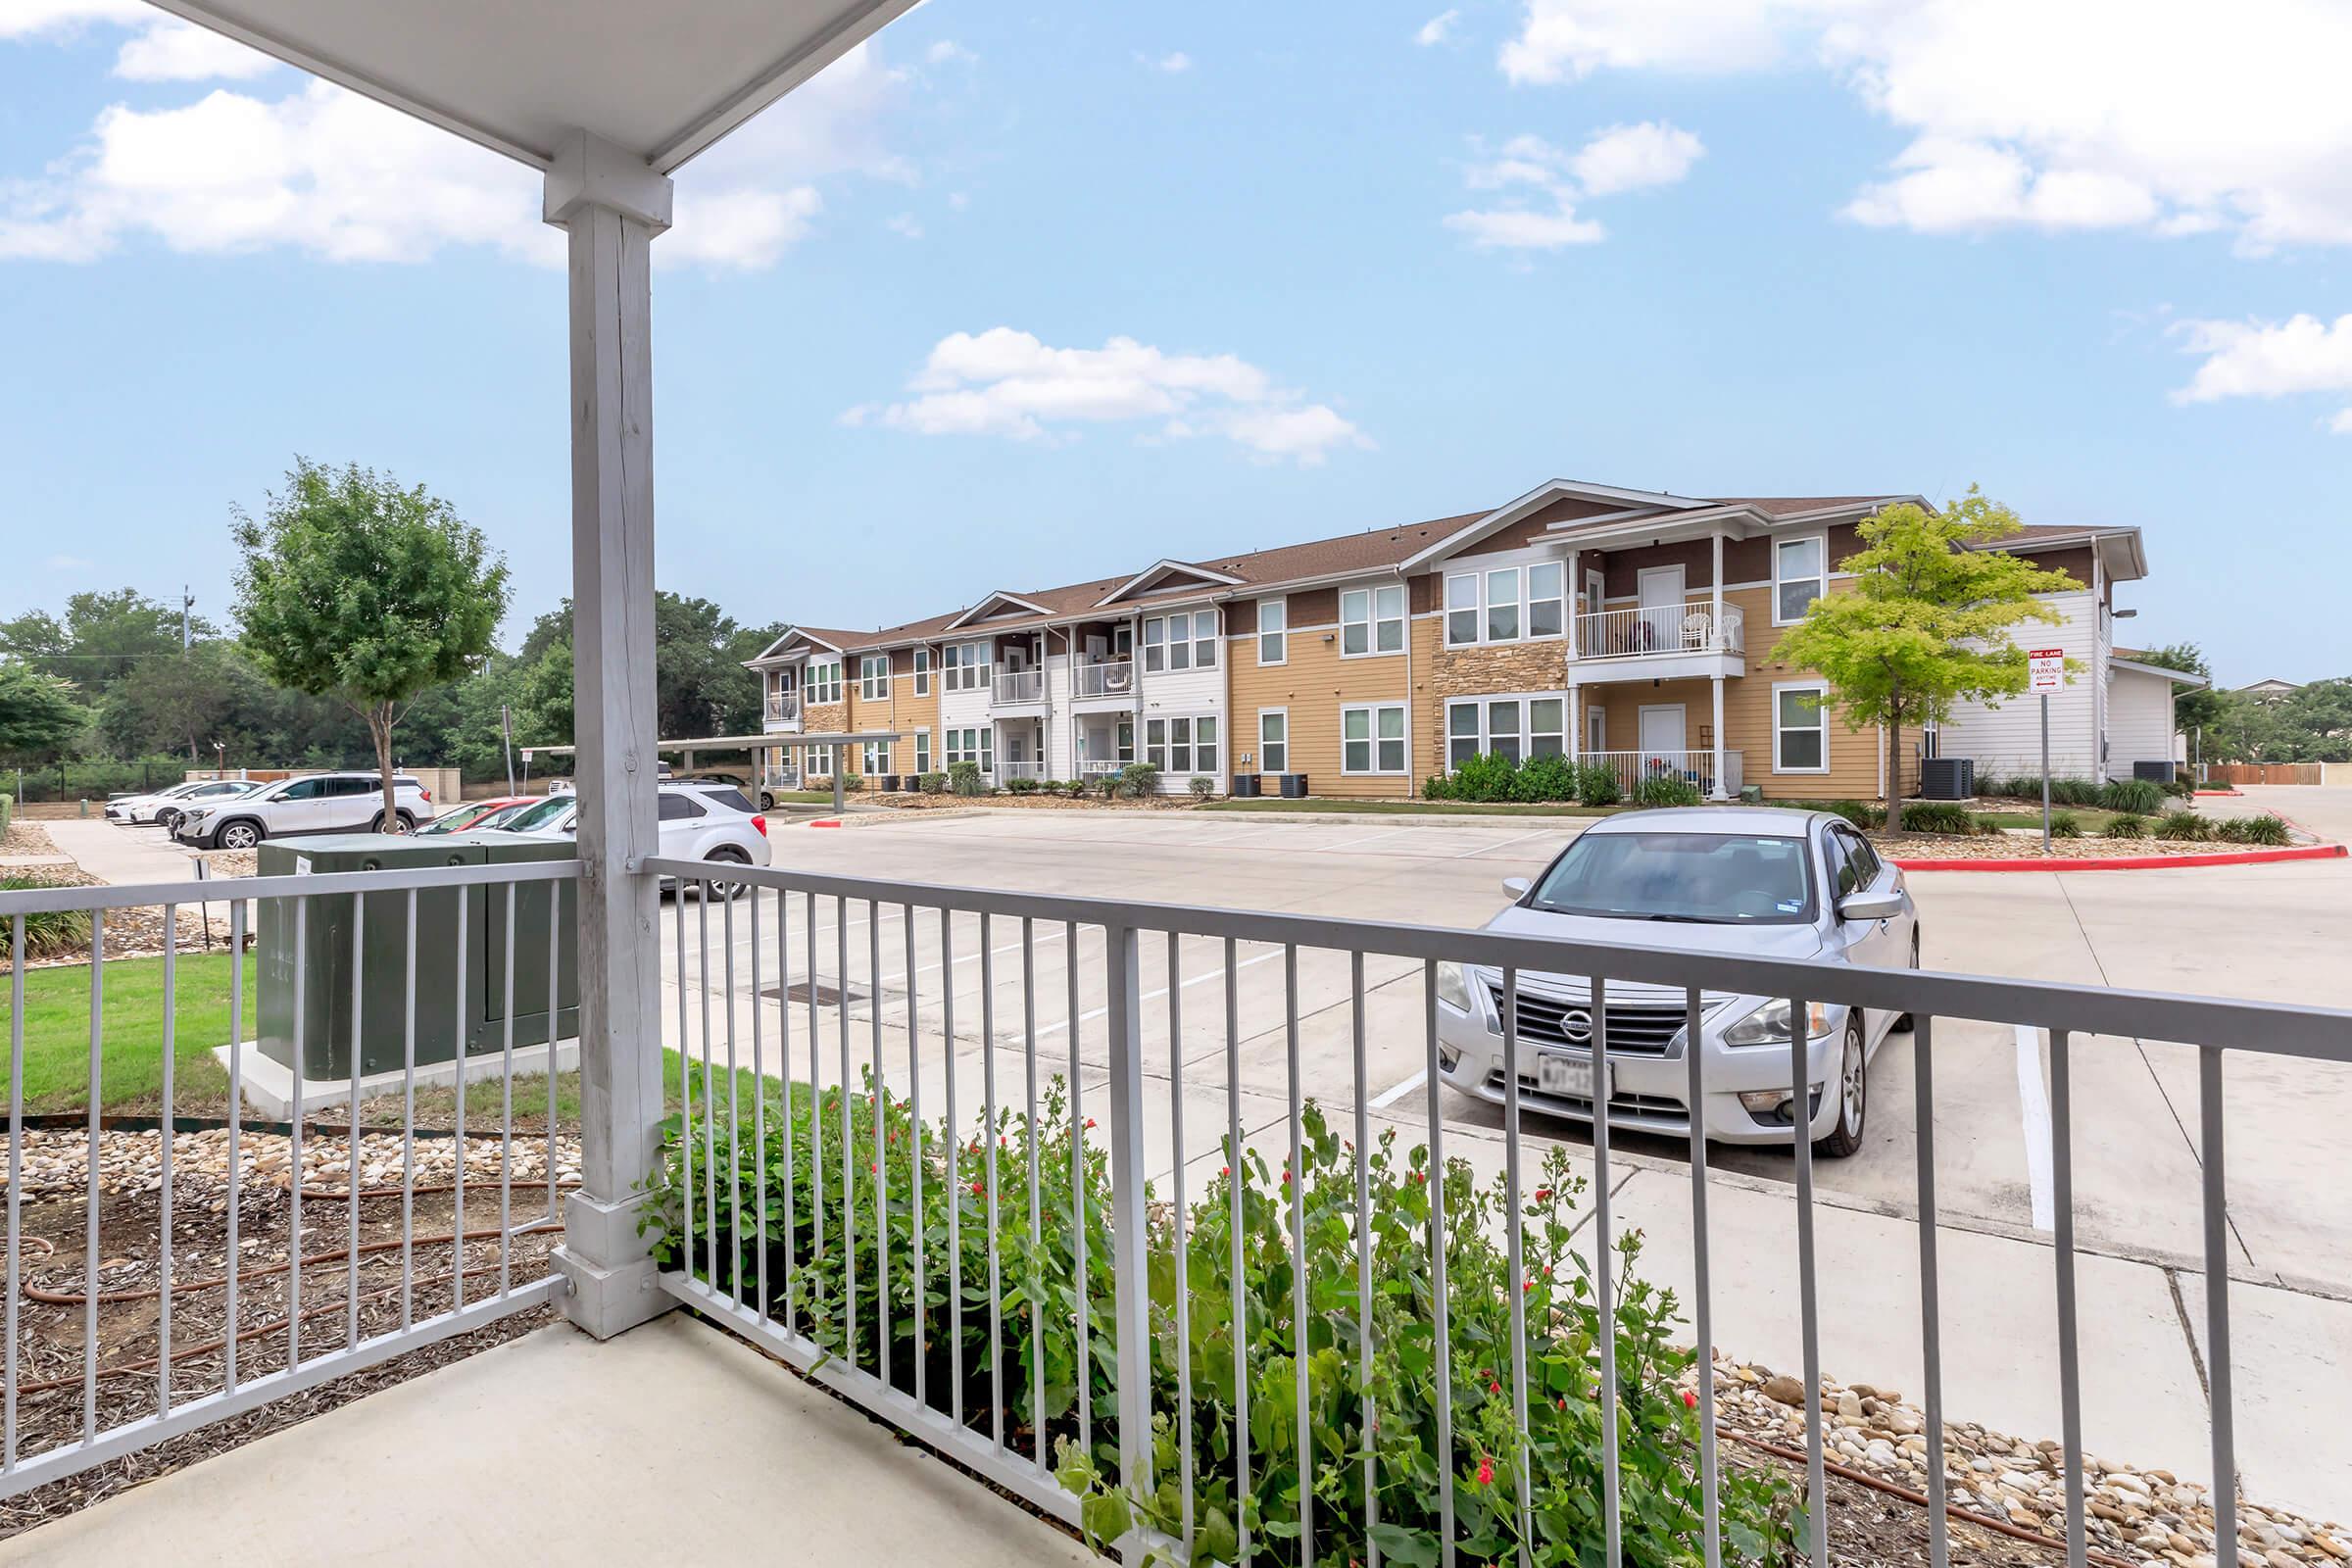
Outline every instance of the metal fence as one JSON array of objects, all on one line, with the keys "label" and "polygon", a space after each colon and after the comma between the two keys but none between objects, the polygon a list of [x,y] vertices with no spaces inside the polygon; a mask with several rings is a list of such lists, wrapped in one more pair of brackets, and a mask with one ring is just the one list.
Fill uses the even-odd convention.
[{"label": "metal fence", "polygon": [[[2119,991],[1334,919],[729,868],[753,898],[675,913],[681,1071],[663,1211],[683,1243],[665,1258],[665,1289],[891,1422],[1062,1519],[1130,1529],[1123,1546],[1190,1554],[1206,1527],[1192,1499],[1211,1480],[1250,1495],[1252,1456],[1271,1443],[1313,1482],[1277,1532],[1242,1535],[1235,1560],[1381,1560],[1375,1367],[1410,1360],[1433,1385],[1444,1562],[1464,1551],[1466,1404],[1507,1399],[1516,1430],[1561,1387],[1544,1329],[1568,1311],[1530,1261],[1549,1244],[1526,1217],[1538,1148],[1520,1130],[1542,1047],[1520,1037],[1519,986],[1565,974],[1591,986],[1590,1081],[1607,1083],[1620,990],[1681,1007],[1685,1103],[1708,1091],[1690,1039],[1725,995],[1886,1009],[1914,1017],[1920,1310],[1933,1560],[1947,1563],[1941,1290],[1937,1272],[1934,1041],[1939,1019],[1975,1019],[2049,1030],[2067,1555],[2081,1564],[2087,1549],[2073,1204],[2072,1040],[2092,1033],[2199,1047],[2206,1351],[2221,1561],[2237,1546],[2223,1090],[2229,1053],[2352,1061],[2352,1014]],[[1447,1284],[1448,1125],[1442,1101],[1439,967],[1450,962],[1498,976],[1505,1272],[1510,1327],[1476,1390],[1464,1384],[1452,1337],[1477,1301]],[[1401,1025],[1424,1076],[1412,1166],[1428,1172],[1427,1280],[1373,1278],[1375,1240],[1398,1241],[1396,1208],[1371,1202],[1363,1153],[1375,1148],[1368,1048],[1395,1053]],[[1828,1563],[1813,1152],[1803,1138],[1792,1150],[1804,1391],[1802,1506],[1813,1562]],[[1278,960],[1286,1079],[1278,1121],[1245,1118],[1238,998],[1243,971]],[[1225,1310],[1258,1328],[1239,1284],[1267,1213],[1277,1213],[1292,1292],[1258,1340],[1237,1333],[1222,1375],[1194,1354],[1193,1314]],[[1584,1357],[1602,1417],[1600,1561],[1620,1561],[1625,1489],[1619,1421],[1657,1392],[1628,1382],[1619,1351]],[[1690,1486],[1690,1552],[1722,1561],[1725,1495],[1713,1376],[1696,1379],[1697,1443],[1678,1459]],[[1708,1148],[1693,1116],[1688,1150],[1695,1285],[1691,1328],[1705,1367],[1718,1286],[1708,1272]],[[1157,1476],[1184,1500],[1145,1521],[1095,1513],[1057,1478],[1066,1438],[1106,1482],[1147,1498]],[[1572,1258],[1600,1301],[1612,1301],[1611,1130],[1592,1128],[1592,1245]],[[1367,1023],[1366,957],[1420,968],[1418,1013]],[[1072,1337],[1082,1394],[1052,1422],[1040,1337]],[[1554,1480],[1518,1464],[1495,1485],[1516,1499],[1513,1548],[1532,1538],[1531,1493]],[[1784,1055],[1792,1104],[1824,1086],[1826,1057],[1794,1039]],[[1352,1256],[1353,1275],[1306,1292],[1308,1236]],[[1403,1341],[1376,1339],[1374,1306],[1386,1291],[1418,1303]],[[1211,1006],[1187,1047],[1185,995],[1197,981],[1223,995],[1222,1030]],[[1301,1018],[1345,1019],[1345,1047],[1303,1048]],[[1196,1446],[1197,1417],[1208,1405],[1233,1443],[1221,1458]],[[772,1030],[738,1001],[737,979],[784,1002]],[[1344,984],[1301,1009],[1301,959]],[[1259,1147],[1285,1161],[1281,1183],[1243,1179]],[[1316,1161],[1326,1134],[1353,1146],[1335,1176]],[[707,865],[652,859],[647,871],[697,882]],[[1340,1422],[1343,1441],[1318,1448],[1308,1410]],[[1204,1152],[1184,1133],[1188,1114],[1224,1135]],[[1049,1264],[1080,1282],[1066,1297],[1048,1294]],[[1308,1080],[1340,1106],[1324,1128]],[[1107,1215],[1086,1206],[1098,1178],[1110,1194]],[[1105,1371],[1111,1392],[1098,1400],[1085,1368]],[[1270,1369],[1285,1392],[1260,1415]],[[1188,977],[1179,951],[1212,965]]]},{"label": "metal fence", "polygon": [[[515,1176],[534,1152],[516,1136],[516,956],[545,943],[551,1017],[557,1015],[562,899],[550,897],[548,931],[516,930],[517,887],[573,880],[576,861],[246,878],[205,907],[197,885],[166,884],[0,891],[0,923],[11,953],[4,1426],[0,1494],[3,1498],[552,1299],[561,1279],[516,1268],[516,1241],[558,1227],[559,1155],[554,1075],[545,1077],[545,1132],[537,1178]],[[242,1104],[257,1047],[246,1037],[261,1012],[244,975],[250,906],[278,903],[297,956],[306,953],[316,902],[360,894],[391,895],[401,913],[396,941],[368,937],[368,898],[352,899],[349,1010],[351,1075],[328,1086],[293,1073],[286,1123],[255,1126]],[[27,1228],[27,1051],[54,1063],[56,1039],[28,1026],[27,988],[73,970],[27,970],[27,952],[59,915],[88,918],[86,1116],[75,1131],[57,1130],[50,1164],[68,1171],[53,1205],[78,1209],[75,1238],[52,1240]],[[468,1039],[466,965],[482,953],[504,953],[497,972],[477,971],[504,1003],[497,1071],[469,1088],[457,1073],[450,1125],[418,1127],[417,1029],[423,1009],[455,1006],[456,1039]],[[190,1120],[175,1078],[184,962],[226,967],[226,1109]],[[139,1180],[123,1146],[138,1135],[107,1126],[108,1086],[128,1074],[139,1099],[160,1037],[155,1173]],[[393,1082],[363,1082],[360,1042],[367,997],[381,996],[384,963],[398,964],[403,1060]],[[109,959],[109,913],[161,907],[160,957]],[[323,983],[299,956],[282,973],[256,978],[291,987],[292,1058],[306,1060],[307,992]],[[176,1167],[175,1145],[219,1130],[220,1169],[201,1179]],[[108,1000],[126,962],[161,972],[121,994],[159,997],[151,1014],[126,1018]],[[200,959],[180,921],[226,913],[228,955]],[[437,945],[455,957],[455,997],[417,986],[417,957]],[[445,1140],[449,1182],[417,1180],[420,1147]],[[466,889],[478,887],[496,932],[468,929]],[[357,1108],[365,1092],[371,1107],[396,1102],[397,1122],[364,1128]],[[418,1234],[418,1208],[440,1209],[447,1195],[448,1230]],[[468,1172],[468,1155],[495,1142],[495,1173]],[[206,1327],[196,1339],[174,1324],[174,1306]],[[330,1095],[338,1127],[317,1126]]]}]

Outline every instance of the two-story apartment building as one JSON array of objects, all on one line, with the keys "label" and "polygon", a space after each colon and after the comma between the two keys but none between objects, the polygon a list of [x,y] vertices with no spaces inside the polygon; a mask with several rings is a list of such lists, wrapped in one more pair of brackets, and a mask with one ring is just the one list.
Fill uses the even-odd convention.
[{"label": "two-story apartment building", "polygon": [[[749,662],[764,679],[770,733],[897,728],[907,738],[841,764],[867,774],[918,774],[970,759],[993,780],[1078,777],[1149,760],[1172,793],[1202,775],[1223,792],[1238,775],[1303,775],[1315,796],[1399,799],[1477,752],[1604,760],[1625,782],[1671,770],[1720,798],[1754,784],[1766,798],[1876,798],[1912,784],[1921,736],[1903,737],[1904,778],[1886,780],[1878,736],[1849,731],[1817,674],[1775,658],[1778,640],[1817,597],[1840,591],[1860,520],[1899,496],[1697,498],[1554,479],[1500,508],[1208,560],[1159,560],[1131,574],[1037,591],[992,590],[960,612],[869,632],[800,626]],[[2145,573],[2135,529],[2038,529],[2010,545],[2083,581],[2090,640],[2102,647],[2114,581]],[[1957,755],[1956,725],[1944,725],[1943,751]]]}]

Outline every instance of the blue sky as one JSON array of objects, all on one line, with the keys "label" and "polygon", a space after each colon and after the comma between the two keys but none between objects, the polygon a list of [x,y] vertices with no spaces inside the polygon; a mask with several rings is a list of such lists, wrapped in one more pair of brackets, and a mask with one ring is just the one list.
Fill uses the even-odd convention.
[{"label": "blue sky", "polygon": [[[2338,9],[2264,0],[2229,12],[2082,0],[1543,0],[1507,5],[1027,5],[932,0],[803,94],[679,173],[678,227],[656,244],[656,413],[661,581],[747,618],[875,625],[1012,589],[1495,505],[1555,474],[1692,494],[1956,493],[1975,481],[2034,522],[2139,523],[2153,566],[2125,640],[2202,642],[2229,682],[2346,673],[2344,479],[2352,448],[2352,112],[2327,73],[2352,46]],[[0,376],[0,614],[122,583],[226,607],[229,507],[256,507],[294,455],[376,465],[445,494],[512,558],[520,622],[568,587],[563,284],[529,172],[116,0],[0,0],[0,322],[14,373]]]}]

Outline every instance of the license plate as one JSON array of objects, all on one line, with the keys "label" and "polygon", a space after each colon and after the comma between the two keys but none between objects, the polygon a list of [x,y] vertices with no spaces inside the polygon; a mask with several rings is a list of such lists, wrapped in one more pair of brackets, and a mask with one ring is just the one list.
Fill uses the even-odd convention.
[{"label": "license plate", "polygon": [[1546,1054],[1539,1056],[1537,1066],[1538,1089],[1543,1093],[1563,1098],[1588,1101],[1592,1099],[1592,1062],[1587,1058],[1562,1054]]}]

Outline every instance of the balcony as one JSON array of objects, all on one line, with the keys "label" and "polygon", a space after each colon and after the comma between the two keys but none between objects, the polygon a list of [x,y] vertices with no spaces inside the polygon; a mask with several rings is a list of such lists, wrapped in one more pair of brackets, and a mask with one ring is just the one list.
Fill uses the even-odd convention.
[{"label": "balcony", "polygon": [[[1623,751],[1586,752],[1580,760],[1609,767],[1615,777],[1620,797],[1631,802],[1642,782],[1661,777],[1678,778],[1695,786],[1702,797],[1715,798],[1717,777],[1714,752],[1685,750],[1654,752]],[[1736,797],[1743,781],[1741,753],[1734,749],[1723,752],[1722,796]]]},{"label": "balcony", "polygon": [[766,697],[763,713],[763,729],[772,732],[797,731],[800,727],[801,710],[798,692],[771,692]]},{"label": "balcony", "polygon": [[1719,619],[1710,602],[1691,602],[1679,606],[1632,607],[1576,614],[1573,662],[1584,679],[1622,680],[1741,674],[1744,669],[1744,617],[1738,606],[1724,606]]},{"label": "balcony", "polygon": [[1043,704],[1046,696],[1045,676],[1042,670],[1003,671],[995,675],[992,685],[993,703],[999,707]]},{"label": "balcony", "polygon": [[1036,760],[998,760],[991,776],[995,782],[1001,785],[1016,779],[1041,780],[1049,776],[1044,761]]},{"label": "balcony", "polygon": [[1122,703],[1133,698],[1135,687],[1135,669],[1132,660],[1119,659],[1079,664],[1075,673],[1073,693],[1078,701],[1106,700]]}]

